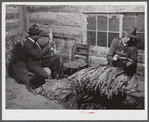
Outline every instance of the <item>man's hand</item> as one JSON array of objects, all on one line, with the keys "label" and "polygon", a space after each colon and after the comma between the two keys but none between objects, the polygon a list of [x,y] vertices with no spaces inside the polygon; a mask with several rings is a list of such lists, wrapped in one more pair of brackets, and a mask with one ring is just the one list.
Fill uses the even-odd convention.
[{"label": "man's hand", "polygon": [[126,65],[128,67],[132,65],[132,62],[128,61]]},{"label": "man's hand", "polygon": [[119,57],[116,53],[113,58],[113,61],[117,61]]},{"label": "man's hand", "polygon": [[54,43],[55,42],[49,42],[47,45],[48,48],[51,48]]}]

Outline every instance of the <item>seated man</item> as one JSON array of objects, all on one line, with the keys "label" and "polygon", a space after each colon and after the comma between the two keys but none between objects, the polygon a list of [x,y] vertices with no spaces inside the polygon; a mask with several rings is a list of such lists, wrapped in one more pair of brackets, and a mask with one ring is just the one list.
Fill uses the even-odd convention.
[{"label": "seated man", "polygon": [[52,41],[50,42],[43,48],[39,45],[38,40],[40,37],[41,32],[42,32],[36,24],[33,24],[29,29],[29,37],[27,37],[27,39],[24,44],[25,49],[27,53],[28,59],[26,61],[26,66],[27,70],[33,73],[34,73],[35,76],[26,84],[27,89],[30,91],[32,89],[38,88],[40,86],[45,83],[45,79],[49,78],[48,77],[48,76],[44,69],[42,68],[47,67],[49,67],[51,70],[51,74],[53,79],[59,79],[60,73],[60,60],[58,56],[54,55],[49,55],[50,48],[51,48],[53,43]]},{"label": "seated man", "polygon": [[132,76],[135,72],[136,74],[137,60],[137,48],[135,43],[137,42],[135,42],[136,36],[136,28],[132,29],[134,28],[124,29],[124,34],[123,38],[117,38],[112,41],[108,54],[107,59],[109,63],[110,64],[115,67],[119,67],[123,68],[126,72],[128,76]]}]

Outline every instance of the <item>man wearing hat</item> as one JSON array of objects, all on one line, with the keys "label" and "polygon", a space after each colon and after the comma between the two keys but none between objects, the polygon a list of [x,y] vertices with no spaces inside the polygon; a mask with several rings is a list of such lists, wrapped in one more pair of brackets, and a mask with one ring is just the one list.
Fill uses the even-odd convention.
[{"label": "man wearing hat", "polygon": [[131,27],[127,29],[124,29],[123,35],[124,34],[122,38],[117,38],[112,41],[108,54],[107,59],[110,65],[114,66],[115,67],[120,67],[124,69],[126,71],[127,75],[131,76],[132,75],[136,72],[137,62],[137,49],[135,45],[136,33],[136,28]]},{"label": "man wearing hat", "polygon": [[47,44],[43,49],[38,42],[38,40],[40,37],[41,32],[42,32],[36,24],[33,24],[29,29],[29,37],[27,37],[27,39],[24,44],[24,46],[28,56],[28,59],[26,61],[26,66],[27,70],[33,73],[34,73],[35,76],[27,83],[27,87],[29,91],[30,87],[32,89],[38,88],[40,86],[45,83],[45,79],[49,78],[48,77],[48,76],[44,69],[42,68],[47,67],[49,67],[51,70],[51,74],[53,79],[58,79],[60,75],[60,60],[58,56],[54,55],[48,55],[49,53],[50,48],[51,48],[53,43],[52,42]]}]

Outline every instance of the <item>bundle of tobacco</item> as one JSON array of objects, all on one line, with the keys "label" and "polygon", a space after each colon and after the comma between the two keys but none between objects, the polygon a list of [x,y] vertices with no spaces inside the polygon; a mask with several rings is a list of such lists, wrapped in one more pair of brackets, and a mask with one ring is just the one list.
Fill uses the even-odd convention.
[{"label": "bundle of tobacco", "polygon": [[51,78],[51,80],[47,82],[39,88],[40,90],[38,91],[38,95],[39,94],[50,100],[66,101],[71,97],[75,95],[75,89],[73,88],[72,87],[69,83],[67,79],[58,80],[54,79],[53,81]]},{"label": "bundle of tobacco", "polygon": [[72,98],[72,97],[76,95],[78,104],[85,104],[86,102],[91,103],[93,103],[92,100],[98,104],[97,107],[93,104],[94,108],[100,108],[107,105],[101,105],[106,101],[108,102],[113,101],[117,101],[117,103],[120,103],[125,98],[125,94],[134,89],[135,86],[133,82],[134,81],[134,77],[129,79],[129,78],[124,76],[124,71],[118,68],[116,68],[108,66],[103,66],[105,67],[96,68],[92,67],[81,70],[72,75],[67,79],[59,80],[54,81],[53,84],[47,82],[43,87],[41,94],[47,98],[51,100],[52,99],[63,101],[65,102]]}]

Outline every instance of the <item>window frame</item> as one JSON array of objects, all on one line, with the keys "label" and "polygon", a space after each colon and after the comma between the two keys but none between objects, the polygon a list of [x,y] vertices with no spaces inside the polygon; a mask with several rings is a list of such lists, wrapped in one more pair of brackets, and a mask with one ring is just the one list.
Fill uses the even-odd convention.
[{"label": "window frame", "polygon": [[[96,29],[95,30],[87,29],[87,33],[88,31],[91,32],[95,32],[96,34],[96,41],[95,45],[92,46],[98,46],[97,43],[97,35],[98,37],[97,33],[100,32],[106,32],[107,38],[106,42],[107,42],[106,46],[104,47],[108,47],[109,43],[109,33],[115,33],[119,34],[119,38],[123,37],[122,36],[123,24],[123,19],[124,15],[119,13],[113,14],[115,13],[104,13],[106,14],[102,13],[84,13],[88,16],[87,17],[91,16],[95,16],[96,18],[95,17],[96,21]],[[110,14],[111,16],[115,16],[115,15],[119,17],[119,31],[110,31],[109,29],[110,23],[109,22],[110,18]],[[107,30],[105,31],[98,30],[97,25],[98,27],[97,19],[98,21],[98,16],[106,16],[107,18]]]}]

